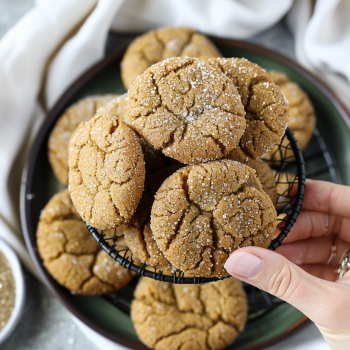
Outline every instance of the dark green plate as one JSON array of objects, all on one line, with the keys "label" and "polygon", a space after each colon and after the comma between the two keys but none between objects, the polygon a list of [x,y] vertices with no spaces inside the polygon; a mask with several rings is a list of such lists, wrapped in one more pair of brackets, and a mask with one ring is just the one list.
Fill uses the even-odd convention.
[{"label": "dark green plate", "polygon": [[[134,349],[147,349],[138,340],[129,317],[107,302],[99,297],[75,296],[66,289],[57,284],[46,271],[38,254],[36,246],[35,236],[37,224],[41,209],[46,205],[51,196],[63,188],[56,180],[50,167],[47,156],[47,143],[48,137],[57,119],[69,105],[81,98],[92,94],[115,93],[121,93],[125,92],[120,76],[120,60],[124,51],[109,56],[88,71],[69,88],[49,114],[38,135],[27,162],[23,175],[21,195],[21,214],[23,230],[28,248],[35,263],[46,284],[52,292],[62,303],[71,312],[84,323],[99,333],[116,342]],[[274,69],[286,72],[292,80],[296,81],[309,95],[315,107],[317,115],[317,126],[328,148],[335,165],[338,182],[350,185],[350,153],[347,151],[350,147],[349,116],[345,109],[331,92],[314,77],[292,61],[278,54],[254,45],[238,41],[231,41],[213,38],[225,57],[244,57],[268,69]],[[265,316],[247,325],[244,331],[229,349],[262,349],[285,338],[301,327],[307,321],[306,317],[290,305],[283,303]]]}]

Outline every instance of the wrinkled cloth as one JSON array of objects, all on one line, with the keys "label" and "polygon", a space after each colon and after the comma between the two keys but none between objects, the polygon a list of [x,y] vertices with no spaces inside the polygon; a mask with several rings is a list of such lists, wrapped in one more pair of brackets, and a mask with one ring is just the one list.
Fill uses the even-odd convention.
[{"label": "wrinkled cloth", "polygon": [[348,110],[350,110],[350,1],[344,0],[317,0],[314,9],[312,6],[312,1],[298,0],[294,0],[293,6],[287,16],[287,24],[294,36],[296,57],[299,63],[322,80],[333,90],[343,103]]}]

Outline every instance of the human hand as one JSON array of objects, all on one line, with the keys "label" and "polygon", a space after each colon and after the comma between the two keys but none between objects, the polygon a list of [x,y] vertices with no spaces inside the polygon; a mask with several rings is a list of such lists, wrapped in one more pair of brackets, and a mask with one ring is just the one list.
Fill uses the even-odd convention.
[{"label": "human hand", "polygon": [[[326,182],[308,180],[306,184],[304,202],[300,213],[291,231],[281,247],[274,252],[266,249],[255,247],[247,247],[237,250],[230,256],[225,265],[226,270],[233,276],[257,287],[289,303],[301,311],[315,323],[333,350],[341,350],[350,349],[350,271],[338,281],[335,272],[339,266],[339,261],[346,250],[350,249],[350,187],[338,185]],[[333,244],[336,249],[331,255]]]}]

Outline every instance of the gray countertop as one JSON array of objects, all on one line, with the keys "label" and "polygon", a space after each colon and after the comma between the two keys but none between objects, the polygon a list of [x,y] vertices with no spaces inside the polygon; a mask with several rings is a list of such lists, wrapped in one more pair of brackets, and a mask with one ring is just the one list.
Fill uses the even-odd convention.
[{"label": "gray countertop", "polygon": [[[96,346],[91,343],[75,325],[67,311],[43,284],[27,273],[26,276],[27,292],[25,309],[21,320],[15,331],[1,347],[2,350],[97,350]],[[290,57],[294,58],[293,39],[282,21],[275,26],[253,38],[249,41],[277,51]],[[34,0],[0,0],[0,38],[29,10],[34,6]],[[310,323],[304,329],[288,340],[270,348],[270,350],[295,350],[309,348],[308,344],[316,338],[321,337],[316,327]],[[121,45],[122,39],[117,35],[110,35],[106,47],[106,53],[111,52]]]}]

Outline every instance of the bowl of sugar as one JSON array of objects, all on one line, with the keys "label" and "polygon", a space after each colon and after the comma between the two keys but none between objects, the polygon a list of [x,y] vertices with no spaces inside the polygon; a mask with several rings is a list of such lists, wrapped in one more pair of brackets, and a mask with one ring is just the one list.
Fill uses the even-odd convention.
[{"label": "bowl of sugar", "polygon": [[2,240],[0,238],[0,344],[2,344],[15,329],[21,317],[25,302],[25,283],[23,271],[19,260],[16,254],[10,246]]}]

